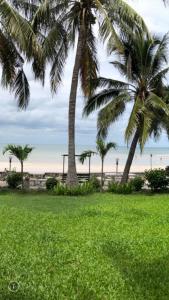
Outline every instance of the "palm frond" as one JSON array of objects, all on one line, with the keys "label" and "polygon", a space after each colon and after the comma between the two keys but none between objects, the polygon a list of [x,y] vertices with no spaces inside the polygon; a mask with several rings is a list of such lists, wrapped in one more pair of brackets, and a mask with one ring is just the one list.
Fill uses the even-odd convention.
[{"label": "palm frond", "polygon": [[14,82],[12,86],[12,90],[15,91],[15,96],[17,100],[18,107],[21,109],[26,109],[29,103],[30,98],[30,94],[29,83],[23,70],[24,69],[19,69]]},{"label": "palm frond", "polygon": [[104,138],[104,140],[107,136],[109,127],[116,121],[118,120],[121,115],[122,115],[126,108],[126,104],[129,100],[130,102],[130,95],[125,93],[123,94],[122,94],[117,97],[107,105],[99,112],[97,121],[98,137]]}]

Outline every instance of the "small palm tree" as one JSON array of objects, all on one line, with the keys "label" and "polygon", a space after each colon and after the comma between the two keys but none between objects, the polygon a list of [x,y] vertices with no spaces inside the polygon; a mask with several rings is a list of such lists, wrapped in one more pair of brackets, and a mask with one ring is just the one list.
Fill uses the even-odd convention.
[{"label": "small palm tree", "polygon": [[14,156],[20,161],[21,167],[22,184],[22,189],[23,187],[23,163],[28,157],[29,153],[31,153],[33,149],[34,148],[30,147],[27,145],[23,146],[17,145],[8,144],[10,145],[8,145],[4,148],[3,153],[4,155],[7,152],[11,153],[9,154]]},{"label": "small palm tree", "polygon": [[96,143],[97,143],[97,151],[101,159],[101,184],[103,188],[104,180],[104,161],[107,154],[111,149],[115,149],[116,148],[116,144],[112,142],[106,143],[101,139],[102,138],[98,139]]},{"label": "small palm tree", "polygon": [[103,176],[104,178],[104,161],[107,154],[111,149],[115,149],[116,148],[116,144],[112,142],[110,142],[106,144],[102,139],[98,139],[96,142],[97,146],[97,152],[94,152],[90,150],[86,151],[85,151],[80,155],[79,160],[82,164],[83,164],[86,159],[92,155],[98,154],[101,158],[101,185],[103,188],[104,181]]}]

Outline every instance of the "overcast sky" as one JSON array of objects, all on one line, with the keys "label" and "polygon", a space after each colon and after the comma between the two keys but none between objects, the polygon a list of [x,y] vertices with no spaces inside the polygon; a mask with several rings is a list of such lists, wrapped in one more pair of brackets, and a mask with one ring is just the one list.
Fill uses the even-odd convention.
[{"label": "overcast sky", "polygon": [[[67,63],[64,74],[64,81],[57,94],[52,99],[50,92],[49,81],[47,80],[44,89],[39,83],[35,82],[29,66],[27,66],[25,70],[29,80],[31,88],[31,99],[29,107],[24,113],[17,110],[16,103],[14,97],[0,87],[1,110],[0,111],[0,143],[19,143],[42,144],[67,144],[67,126],[68,102],[73,62],[73,56],[70,56]],[[169,30],[169,7],[164,7],[162,0],[125,0],[131,5],[143,16],[150,30],[157,33],[164,34]],[[76,144],[92,144],[95,142],[96,132],[96,113],[87,119],[82,119],[82,109],[84,101],[79,90],[76,118]],[[114,125],[110,131],[109,139],[113,140],[119,145],[124,145],[123,135],[129,113],[129,108],[125,115],[118,123]],[[100,74],[107,77],[119,77],[110,64],[109,63],[112,59],[112,57],[107,57],[102,45],[99,48]],[[169,143],[164,132],[158,145],[163,146],[168,146]],[[156,145],[151,141],[148,144],[148,146]]]}]

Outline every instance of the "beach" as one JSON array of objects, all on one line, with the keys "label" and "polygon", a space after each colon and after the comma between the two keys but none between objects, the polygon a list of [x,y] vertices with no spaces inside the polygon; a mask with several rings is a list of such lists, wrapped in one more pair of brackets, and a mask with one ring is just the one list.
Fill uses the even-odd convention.
[{"label": "beach", "polygon": [[[62,155],[67,153],[67,145],[32,145],[34,149],[29,158],[24,164],[24,171],[32,173],[39,174],[47,172],[55,172],[59,173],[63,171],[63,159]],[[151,169],[151,163],[153,168],[164,168],[169,165],[169,148],[163,148],[156,147],[152,148],[145,148],[141,155],[138,147],[131,169],[131,172],[143,172],[147,169]],[[104,172],[116,172],[116,159],[120,160],[119,161],[118,171],[121,172],[123,171],[129,149],[126,147],[117,147],[117,149],[110,151],[105,160]],[[4,171],[5,169],[9,169],[9,155],[3,155],[2,151],[5,145],[0,145],[0,171]],[[91,157],[91,172],[100,172],[100,159],[98,155],[96,155]],[[77,151],[76,154],[80,154],[85,150],[91,150],[96,151],[95,146],[89,145],[86,146],[78,145],[76,147]],[[77,172],[88,172],[88,161],[85,162],[84,165],[80,164],[77,157]],[[12,159],[12,169],[20,170],[20,164],[14,156]],[[65,160],[65,173],[67,170],[67,157]],[[152,153],[152,159],[150,158]]]}]

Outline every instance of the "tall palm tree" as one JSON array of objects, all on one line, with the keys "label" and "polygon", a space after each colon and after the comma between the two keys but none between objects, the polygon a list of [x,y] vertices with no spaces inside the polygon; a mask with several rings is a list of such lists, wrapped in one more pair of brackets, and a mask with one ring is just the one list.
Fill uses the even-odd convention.
[{"label": "tall palm tree", "polygon": [[112,62],[113,66],[119,70],[125,81],[119,81],[112,79],[100,78],[94,82],[94,88],[100,87],[103,89],[90,98],[87,103],[84,110],[88,116],[94,110],[104,106],[100,111],[98,117],[98,134],[103,137],[107,137],[108,129],[124,112],[128,102],[132,102],[133,104],[132,110],[129,119],[125,134],[125,138],[127,142],[131,141],[130,148],[122,179],[122,183],[127,182],[129,173],[138,142],[142,151],[146,141],[155,130],[154,124],[159,114],[159,110],[162,110],[164,114],[168,116],[169,110],[164,100],[163,102],[165,87],[164,80],[169,69],[166,65],[167,61],[167,54],[168,35],[165,35],[161,40],[156,37],[151,38],[141,32],[136,30],[135,34],[123,35],[121,39],[125,49],[124,53],[118,53],[119,57],[117,61]]},{"label": "tall palm tree", "polygon": [[83,164],[86,159],[92,155],[98,154],[100,156],[101,160],[101,185],[103,188],[104,180],[104,161],[106,156],[111,149],[115,149],[116,148],[116,144],[112,142],[106,143],[100,138],[96,141],[97,148],[97,152],[94,152],[90,150],[86,151],[85,151],[80,155],[79,160],[82,164]]},{"label": "tall palm tree", "polygon": [[18,101],[18,107],[22,108],[26,108],[28,104],[30,95],[29,88],[29,84],[24,72],[23,68],[24,60],[21,53],[29,60],[33,58],[40,62],[40,55],[41,51],[40,46],[36,41],[36,37],[29,23],[25,20],[21,14],[19,14],[10,1],[6,0],[0,0],[0,60],[0,64],[2,68],[2,74],[1,83],[5,88],[9,88],[11,92],[15,92],[15,96]]},{"label": "tall palm tree", "polygon": [[22,188],[24,187],[23,176],[23,165],[24,161],[28,158],[28,155],[32,152],[33,148],[28,146],[29,145],[22,146],[18,145],[14,145],[10,144],[8,145],[4,148],[3,153],[4,155],[7,152],[9,152],[9,154],[14,156],[20,161],[21,167],[22,184]]},{"label": "tall palm tree", "polygon": [[[121,0],[59,0],[54,3],[54,1],[48,0],[39,1],[37,0],[32,1],[32,5],[25,0],[24,3],[20,1],[19,8],[25,11],[29,16],[33,25],[34,30],[40,34],[40,39],[45,32],[48,33],[45,39],[42,38],[42,42],[44,50],[44,58],[47,54],[47,61],[52,62],[51,75],[51,89],[56,92],[57,87],[61,80],[64,66],[67,56],[67,50],[76,44],[76,52],[72,78],[70,95],[69,100],[68,150],[68,169],[67,184],[72,185],[77,184],[78,180],[76,172],[75,153],[75,124],[76,102],[79,78],[80,76],[81,85],[84,95],[88,96],[90,92],[90,80],[97,77],[98,72],[97,49],[97,36],[94,32],[97,23],[99,30],[99,34],[103,42],[107,45],[110,52],[115,44],[122,52],[122,46],[119,40],[115,29],[117,26],[124,29],[125,25],[132,30],[136,25],[146,31],[146,26],[141,18],[125,1]],[[44,70],[45,62],[41,70],[35,62],[35,69],[38,77],[44,78]]]}]

